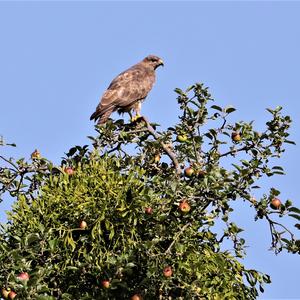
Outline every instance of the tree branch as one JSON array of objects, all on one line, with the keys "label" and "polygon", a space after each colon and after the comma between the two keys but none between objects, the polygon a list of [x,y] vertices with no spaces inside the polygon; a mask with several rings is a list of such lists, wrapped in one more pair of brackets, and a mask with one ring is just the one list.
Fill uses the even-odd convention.
[{"label": "tree branch", "polygon": [[19,169],[17,165],[16,165],[11,161],[7,159],[1,155],[0,154],[0,158],[12,166],[17,170]]},{"label": "tree branch", "polygon": [[[292,241],[295,241],[295,237],[293,233],[285,226],[284,225],[270,219],[271,218],[267,215],[265,215],[265,217],[267,220],[268,221],[271,233],[272,242],[272,246],[276,249],[277,249],[277,244],[281,244],[280,245],[282,248],[281,234],[276,230],[275,225],[282,227],[285,231],[286,232],[288,232],[290,236]],[[276,250],[279,252],[280,252],[280,250]]]},{"label": "tree branch", "polygon": [[146,117],[142,116],[141,117],[141,118],[146,124],[147,129],[152,136],[158,141],[159,141],[162,147],[165,152],[169,157],[172,161],[176,170],[176,174],[179,175],[182,173],[181,168],[179,163],[175,154],[171,149],[169,149],[171,148],[161,141],[160,140],[160,136],[150,124]]},{"label": "tree branch", "polygon": [[235,150],[231,150],[222,154],[221,153],[219,157],[223,157],[229,155],[233,155],[237,153],[238,152],[246,150],[246,151],[251,149],[253,147],[249,147],[249,144],[247,147],[247,145],[243,147]]},{"label": "tree branch", "polygon": [[189,225],[190,225],[192,224],[188,223],[184,225],[181,229],[176,235],[174,239],[168,248],[165,252],[165,254],[169,254],[170,253],[172,248],[180,236],[185,230]]}]

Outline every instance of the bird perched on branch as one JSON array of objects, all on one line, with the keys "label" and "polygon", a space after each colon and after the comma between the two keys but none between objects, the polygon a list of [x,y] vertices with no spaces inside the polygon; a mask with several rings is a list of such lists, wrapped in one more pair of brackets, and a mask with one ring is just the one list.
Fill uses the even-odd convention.
[{"label": "bird perched on branch", "polygon": [[140,116],[141,104],[152,88],[155,81],[155,69],[163,64],[162,59],[154,55],[149,55],[140,62],[120,74],[112,81],[107,89],[104,93],[99,104],[98,105],[95,112],[91,115],[90,120],[96,120],[98,125],[105,123],[111,114],[115,111],[119,113],[129,112],[130,116],[133,109],[136,113],[135,120]]}]

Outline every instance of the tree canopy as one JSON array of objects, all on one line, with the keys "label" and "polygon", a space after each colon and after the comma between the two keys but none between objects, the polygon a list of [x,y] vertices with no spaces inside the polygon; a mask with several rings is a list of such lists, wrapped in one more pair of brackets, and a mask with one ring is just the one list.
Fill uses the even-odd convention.
[{"label": "tree canopy", "polygon": [[[178,123],[164,130],[158,131],[158,124],[151,123],[144,117],[127,124],[122,119],[95,127],[97,135],[90,137],[91,145],[77,146],[70,149],[59,165],[55,165],[42,156],[38,151],[33,151],[30,161],[9,159],[1,155],[0,178],[0,192],[2,196],[8,194],[15,199],[7,224],[2,224],[0,234],[0,285],[4,298],[17,299],[236,299],[255,299],[259,292],[263,292],[265,283],[270,283],[270,276],[253,269],[246,269],[243,263],[246,242],[240,235],[243,230],[231,220],[235,200],[252,207],[254,218],[264,220],[269,224],[271,246],[276,254],[284,250],[296,254],[300,254],[300,243],[292,229],[281,223],[283,216],[294,219],[296,230],[300,228],[300,210],[292,205],[292,201],[280,199],[280,192],[274,186],[268,191],[263,191],[260,198],[253,197],[254,191],[260,189],[257,182],[262,176],[284,175],[282,167],[273,163],[284,151],[285,143],[294,143],[288,139],[291,120],[289,116],[282,115],[282,108],[268,109],[270,116],[263,131],[255,130],[253,122],[230,122],[230,115],[236,111],[233,107],[220,107],[215,104],[207,88],[202,84],[195,84],[184,91],[175,89],[181,114]],[[233,246],[225,250],[224,240],[230,240]],[[216,222],[222,222],[222,234],[216,226]]]}]

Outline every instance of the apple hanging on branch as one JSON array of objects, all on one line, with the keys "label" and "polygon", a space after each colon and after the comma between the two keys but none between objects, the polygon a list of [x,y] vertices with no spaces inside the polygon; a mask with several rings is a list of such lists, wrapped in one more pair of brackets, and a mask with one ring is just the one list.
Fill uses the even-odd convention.
[{"label": "apple hanging on branch", "polygon": [[273,198],[271,201],[270,206],[272,209],[276,210],[280,209],[281,205],[281,200],[277,198]]}]

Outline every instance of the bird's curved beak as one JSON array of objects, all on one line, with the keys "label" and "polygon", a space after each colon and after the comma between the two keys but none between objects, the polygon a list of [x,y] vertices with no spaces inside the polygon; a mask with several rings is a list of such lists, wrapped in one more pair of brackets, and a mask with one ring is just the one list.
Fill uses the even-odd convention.
[{"label": "bird's curved beak", "polygon": [[159,65],[164,66],[164,63],[162,59],[159,60]]}]

